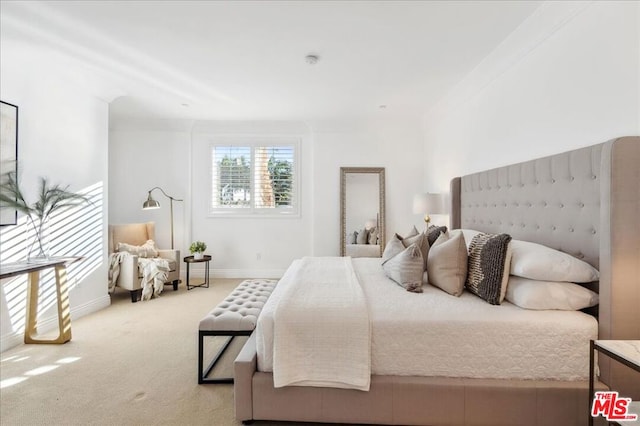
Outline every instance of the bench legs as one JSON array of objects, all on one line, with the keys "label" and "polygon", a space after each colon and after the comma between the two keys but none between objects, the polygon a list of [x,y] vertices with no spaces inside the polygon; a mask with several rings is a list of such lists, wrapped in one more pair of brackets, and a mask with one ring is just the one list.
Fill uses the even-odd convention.
[{"label": "bench legs", "polygon": [[[209,384],[234,383],[234,377],[222,378],[207,378],[217,363],[226,351],[233,340],[236,336],[249,336],[252,332],[252,330],[246,331],[207,331],[199,330],[198,355],[198,384]],[[204,368],[204,339],[208,336],[227,336],[228,339],[213,358],[205,370]]]}]

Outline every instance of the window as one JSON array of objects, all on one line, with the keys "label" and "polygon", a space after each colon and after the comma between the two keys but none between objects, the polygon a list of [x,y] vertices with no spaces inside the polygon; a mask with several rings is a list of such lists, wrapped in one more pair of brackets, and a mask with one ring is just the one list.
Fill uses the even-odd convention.
[{"label": "window", "polygon": [[298,207],[297,149],[299,145],[297,141],[258,141],[237,140],[214,143],[211,148],[212,176],[210,214],[249,215],[259,214],[266,215],[298,215]]}]

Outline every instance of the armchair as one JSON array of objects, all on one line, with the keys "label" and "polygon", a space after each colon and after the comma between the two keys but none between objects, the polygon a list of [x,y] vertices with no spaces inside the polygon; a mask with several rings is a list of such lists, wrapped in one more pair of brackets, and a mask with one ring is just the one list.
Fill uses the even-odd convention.
[{"label": "armchair", "polygon": [[[109,254],[114,253],[119,243],[125,243],[136,246],[141,246],[148,240],[155,240],[155,226],[154,222],[149,222],[145,223],[135,223],[129,224],[109,225],[108,234],[108,248]],[[120,265],[120,272],[115,285],[131,292],[131,301],[135,303],[139,298],[142,292],[142,287],[141,282],[142,276],[139,272],[138,265],[138,256],[130,256],[123,261]],[[180,280],[180,250],[166,249],[168,250],[158,250],[159,256],[168,260],[170,269],[165,285],[172,284],[175,292],[178,288]]]}]

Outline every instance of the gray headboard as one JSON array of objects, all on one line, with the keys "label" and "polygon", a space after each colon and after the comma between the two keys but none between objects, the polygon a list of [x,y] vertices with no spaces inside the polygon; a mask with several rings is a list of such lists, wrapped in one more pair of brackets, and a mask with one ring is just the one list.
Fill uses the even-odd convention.
[{"label": "gray headboard", "polygon": [[[451,182],[452,209],[451,214],[452,228],[467,228],[493,233],[508,233],[515,239],[535,242],[566,252],[586,261],[600,270],[599,339],[640,339],[640,137],[624,137],[596,145],[542,158],[455,178]],[[625,370],[610,367],[607,359],[600,362],[602,382],[628,387],[640,398],[640,380]]]}]

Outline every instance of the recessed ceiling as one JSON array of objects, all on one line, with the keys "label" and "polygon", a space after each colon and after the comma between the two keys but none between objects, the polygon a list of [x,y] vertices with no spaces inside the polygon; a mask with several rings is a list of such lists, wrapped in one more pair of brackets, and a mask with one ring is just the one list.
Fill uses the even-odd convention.
[{"label": "recessed ceiling", "polygon": [[[540,1],[162,1],[83,1],[3,2],[0,11],[2,44],[25,43],[40,48],[44,46],[59,50],[85,65],[123,95],[112,102],[110,110],[113,117],[272,120],[303,120],[381,116],[420,117],[474,68],[500,43],[540,6]],[[309,64],[306,55],[319,56],[317,63]]]}]

